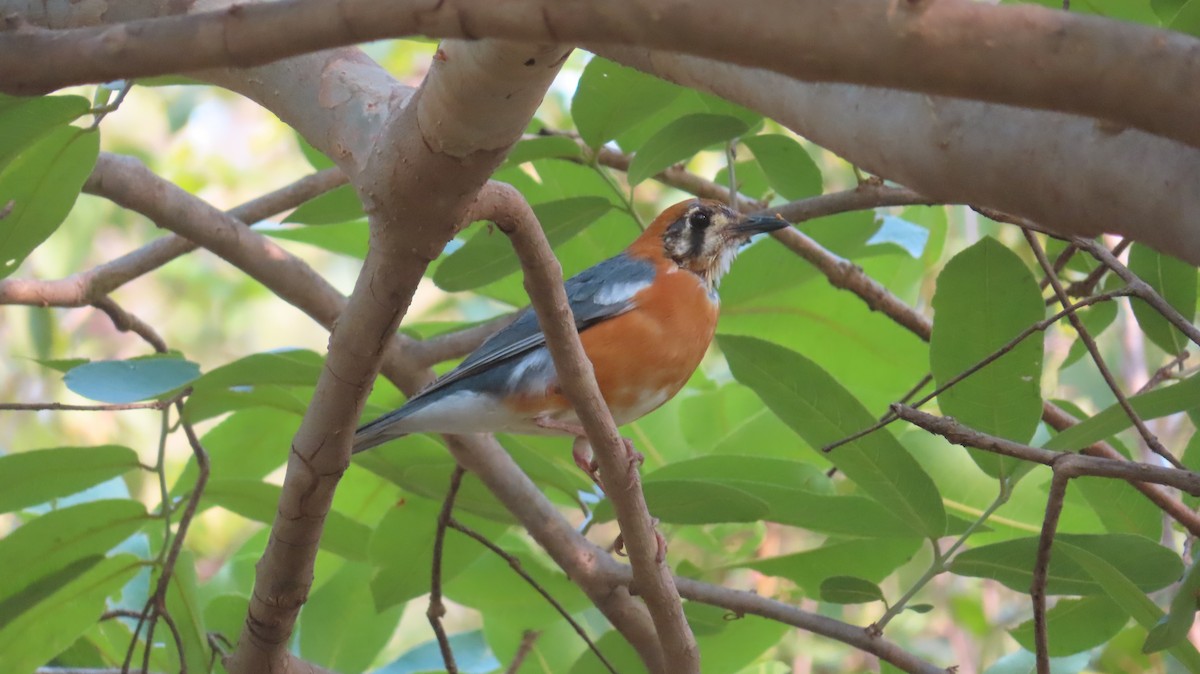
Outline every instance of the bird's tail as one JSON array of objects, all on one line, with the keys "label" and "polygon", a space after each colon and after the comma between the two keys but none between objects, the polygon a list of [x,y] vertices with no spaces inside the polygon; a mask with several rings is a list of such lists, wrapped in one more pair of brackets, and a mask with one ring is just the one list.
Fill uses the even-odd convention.
[{"label": "bird's tail", "polygon": [[402,419],[407,415],[402,408],[391,412],[361,426],[355,431],[352,454],[356,454],[367,450],[389,441],[406,436],[410,433],[400,429]]}]

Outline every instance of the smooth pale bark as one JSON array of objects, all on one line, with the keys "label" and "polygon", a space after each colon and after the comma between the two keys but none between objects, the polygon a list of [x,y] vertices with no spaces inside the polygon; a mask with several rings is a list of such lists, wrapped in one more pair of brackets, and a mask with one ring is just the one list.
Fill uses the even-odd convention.
[{"label": "smooth pale bark", "polygon": [[1200,150],[1134,129],[1123,129],[1078,116],[861,86],[805,83],[767,71],[730,65],[710,60],[633,48],[596,47],[597,53],[677,83],[719,95],[757,110],[868,171],[907,186],[935,200],[984,206],[1026,217],[1055,231],[1088,237],[1105,231],[1124,235],[1195,264],[1200,263]]}]

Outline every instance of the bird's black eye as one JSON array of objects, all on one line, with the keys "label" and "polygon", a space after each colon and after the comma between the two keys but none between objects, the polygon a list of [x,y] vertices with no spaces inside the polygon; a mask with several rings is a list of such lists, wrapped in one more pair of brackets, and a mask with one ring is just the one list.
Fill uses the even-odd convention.
[{"label": "bird's black eye", "polygon": [[700,210],[692,213],[689,217],[689,223],[693,228],[702,230],[710,225],[710,215],[705,211]]}]

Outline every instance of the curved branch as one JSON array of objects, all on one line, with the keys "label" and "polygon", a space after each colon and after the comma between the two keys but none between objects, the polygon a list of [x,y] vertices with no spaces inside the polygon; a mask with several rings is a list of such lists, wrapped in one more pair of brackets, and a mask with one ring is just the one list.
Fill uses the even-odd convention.
[{"label": "curved branch", "polygon": [[[15,304],[39,306],[76,307],[99,303],[112,291],[134,279],[146,274],[195,249],[198,243],[174,234],[155,240],[136,250],[89,270],[56,280],[0,279],[0,304]],[[344,174],[336,169],[327,169],[309,175],[286,186],[256,198],[227,212],[226,216],[241,223],[254,223],[295,207],[346,182]],[[145,189],[161,179],[147,171],[141,173]],[[157,223],[163,227],[174,232],[174,224]],[[113,170],[111,165],[106,163],[101,171]],[[96,189],[97,182],[90,182],[91,189]],[[196,241],[205,241],[204,237],[194,236]]]},{"label": "curved branch", "polygon": [[671,574],[661,554],[655,524],[646,505],[639,474],[596,383],[591,364],[583,349],[563,284],[562,271],[531,208],[517,189],[502,183],[490,183],[480,192],[467,220],[489,219],[510,237],[525,274],[525,287],[547,342],[561,386],[586,431],[604,480],[605,490],[614,507],[632,569],[659,636],[670,671],[685,674],[699,671],[699,655],[693,634],[683,614],[681,602]]}]

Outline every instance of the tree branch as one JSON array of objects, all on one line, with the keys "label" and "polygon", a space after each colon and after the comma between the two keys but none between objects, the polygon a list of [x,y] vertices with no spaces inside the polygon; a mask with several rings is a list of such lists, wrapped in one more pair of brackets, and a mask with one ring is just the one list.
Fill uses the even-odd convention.
[{"label": "tree branch", "polygon": [[[642,48],[595,44],[596,53],[676,83],[721,96],[762,113],[865,170],[911,188],[938,203],[971,203],[1055,224],[1062,232],[1090,238],[1108,230],[1137,240],[1169,254],[1200,265],[1200,191],[1172,188],[1200,180],[1200,150],[1134,129],[1124,129],[1086,117],[900,91],[896,89],[805,82],[765,70],[736,66],[714,60]],[[1121,168],[1136,164],[1140,169],[1132,173]]]},{"label": "tree branch", "polygon": [[489,183],[472,207],[470,219],[489,219],[510,237],[525,274],[525,287],[547,342],[561,386],[586,431],[600,468],[606,492],[614,508],[634,574],[653,621],[672,672],[699,672],[699,654],[671,575],[662,558],[654,522],[650,515],[641,489],[640,478],[596,383],[590,362],[584,352],[564,288],[561,269],[531,209],[516,189],[501,183]]},{"label": "tree branch", "polygon": [[[39,306],[77,307],[102,302],[109,293],[132,280],[146,274],[195,249],[196,243],[176,234],[160,238],[134,251],[87,271],[77,273],[62,279],[49,281],[14,279],[0,280],[0,304],[17,304]],[[307,176],[275,191],[265,194],[227,212],[228,218],[245,223],[254,223],[289,209],[345,183],[346,178],[339,169],[327,169]],[[158,222],[159,226],[174,231],[171,223]],[[139,189],[148,191],[153,182],[148,181]],[[101,179],[94,172],[92,182]],[[101,171],[112,170],[106,165]],[[197,230],[187,230],[194,234]]]},{"label": "tree branch", "polygon": [[781,0],[763,0],[733,7],[718,0],[701,0],[683,5],[661,2],[558,5],[547,0],[514,0],[501,5],[475,0],[449,0],[431,8],[366,0],[285,0],[102,27],[51,30],[14,26],[0,37],[0,80],[8,93],[39,93],[68,85],[227,66],[249,66],[323,49],[384,38],[419,34],[444,38],[494,38],[535,43],[634,44],[764,68],[804,80],[849,82],[1082,114],[1109,120],[1200,146],[1200,131],[1192,122],[1197,111],[1190,97],[1180,95],[1176,83],[1200,79],[1195,40],[1183,34],[1032,6],[993,6],[959,0],[897,4],[874,0],[828,0],[798,5]]},{"label": "tree branch", "polygon": [[[952,443],[1053,467],[1070,453],[1059,452],[1033,447],[983,433],[965,426],[951,418],[934,416],[905,405],[893,405],[891,409],[898,417],[935,434],[943,436]],[[1137,462],[1082,455],[1076,455],[1070,463],[1071,477],[1088,476],[1115,478],[1133,482],[1153,483],[1176,488],[1193,495],[1200,496],[1200,475],[1189,471],[1163,467]]]},{"label": "tree branch", "polygon": [[[375,134],[360,128],[380,150],[359,158],[362,171],[351,174],[371,223],[371,246],[353,292],[331,333],[329,353],[311,402],[293,442],[272,535],[258,567],[246,626],[229,666],[233,674],[286,668],[286,644],[311,582],[318,543],[337,483],[349,462],[353,429],[384,353],[429,262],[437,256],[461,222],[461,216],[480,186],[501,162],[509,146],[517,140],[557,70],[557,66],[531,69],[523,63],[552,53],[540,48],[482,42],[442,44],[446,59],[435,63],[421,88],[410,97],[390,100]],[[426,115],[460,121],[462,125],[421,124]],[[560,49],[550,62],[557,65],[566,51]],[[275,25],[272,32],[286,32],[286,25]],[[332,25],[344,25],[336,16]]]},{"label": "tree branch", "polygon": [[1052,547],[1055,534],[1064,503],[1066,491],[1070,477],[1065,473],[1056,469],[1053,475],[1046,506],[1044,519],[1040,534],[1035,562],[1032,573],[1030,594],[1033,607],[1033,618],[1035,637],[1037,674],[1050,674],[1050,665],[1046,618],[1045,594]]}]

